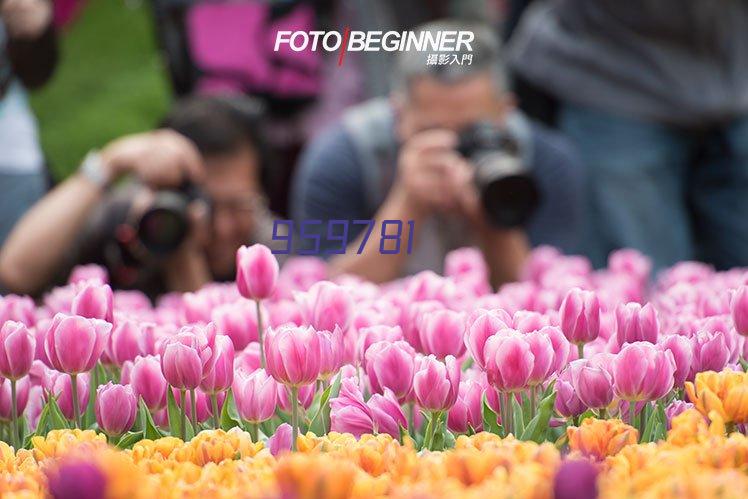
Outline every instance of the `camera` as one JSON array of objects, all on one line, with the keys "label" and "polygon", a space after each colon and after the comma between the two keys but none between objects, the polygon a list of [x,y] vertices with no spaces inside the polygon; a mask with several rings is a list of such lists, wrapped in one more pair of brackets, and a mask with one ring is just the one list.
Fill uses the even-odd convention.
[{"label": "camera", "polygon": [[459,134],[458,152],[472,163],[475,168],[474,182],[478,190],[483,208],[488,220],[493,226],[501,228],[511,228],[525,225],[538,207],[540,200],[540,194],[535,180],[529,167],[523,163],[519,142],[511,133],[488,122],[478,122],[467,127]]}]

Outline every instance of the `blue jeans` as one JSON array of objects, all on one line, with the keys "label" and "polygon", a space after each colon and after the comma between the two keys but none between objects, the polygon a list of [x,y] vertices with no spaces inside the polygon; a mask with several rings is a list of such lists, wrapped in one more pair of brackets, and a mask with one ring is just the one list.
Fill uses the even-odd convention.
[{"label": "blue jeans", "polygon": [[604,265],[609,252],[622,247],[636,248],[651,257],[657,269],[685,260],[700,259],[723,269],[736,266],[748,266],[748,118],[736,120],[719,128],[718,132],[696,133],[661,124],[619,116],[596,110],[566,104],[561,109],[559,126],[576,144],[584,162],[588,184],[586,190],[587,221],[583,248],[596,266]]}]

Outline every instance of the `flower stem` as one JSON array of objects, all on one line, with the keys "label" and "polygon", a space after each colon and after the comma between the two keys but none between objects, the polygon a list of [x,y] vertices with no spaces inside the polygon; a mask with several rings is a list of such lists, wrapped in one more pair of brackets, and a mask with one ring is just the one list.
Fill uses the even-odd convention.
[{"label": "flower stem", "polygon": [[536,391],[538,387],[535,386],[531,386],[529,390],[530,406],[530,419],[531,419],[535,416],[536,410],[537,399],[537,395]]},{"label": "flower stem", "polygon": [[217,429],[219,428],[219,413],[217,399],[217,394],[213,393],[210,396],[211,403],[213,415],[214,428]]},{"label": "flower stem", "polygon": [[186,391],[183,387],[180,391],[181,413],[181,438],[184,442],[186,439],[186,410],[187,412],[186,403]]},{"label": "flower stem", "polygon": [[253,442],[256,443],[259,441],[259,427],[258,423],[249,423],[248,427],[249,431],[251,437]]},{"label": "flower stem", "polygon": [[198,427],[197,422],[196,399],[196,392],[195,388],[190,390],[191,414],[191,421],[193,428],[194,432],[197,433],[197,429]]},{"label": "flower stem", "polygon": [[409,433],[412,438],[415,438],[415,431],[416,433],[415,424],[415,413],[414,402],[409,402],[407,406],[408,410],[408,425]]},{"label": "flower stem", "polygon": [[70,374],[71,386],[71,394],[72,398],[73,412],[74,420],[76,428],[81,428],[80,413],[78,394],[77,379],[77,374]]},{"label": "flower stem", "polygon": [[631,401],[629,401],[629,423],[632,427],[637,428],[636,421],[636,406],[635,402]]},{"label": "flower stem", "polygon": [[295,452],[297,449],[297,441],[299,429],[298,412],[298,387],[292,386],[290,389],[291,393],[292,411],[292,450]]},{"label": "flower stem", "polygon": [[17,401],[16,386],[16,382],[15,378],[10,380],[11,392],[11,406],[12,404],[11,413],[12,423],[11,428],[12,434],[11,443],[16,450],[16,451],[20,449],[20,445],[18,441],[19,437],[18,424]]},{"label": "flower stem", "polygon": [[578,344],[577,345],[578,353],[578,357],[579,359],[583,359],[584,357],[584,344],[582,343]]},{"label": "flower stem", "polygon": [[263,322],[261,311],[261,300],[255,300],[257,317],[258,331],[258,337],[260,353],[260,358],[261,366],[264,370],[266,366],[266,361],[264,349],[263,336],[264,331]]}]

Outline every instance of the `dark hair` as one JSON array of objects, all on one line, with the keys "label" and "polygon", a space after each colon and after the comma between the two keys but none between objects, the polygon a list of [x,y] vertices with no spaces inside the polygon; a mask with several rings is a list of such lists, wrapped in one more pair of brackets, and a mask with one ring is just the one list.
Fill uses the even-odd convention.
[{"label": "dark hair", "polygon": [[248,97],[191,96],[177,101],[162,122],[161,127],[171,129],[183,135],[192,141],[204,157],[232,154],[244,146],[248,146],[256,153],[260,169],[260,178],[266,193],[270,185],[270,156],[260,123],[263,112],[262,106],[256,101]]}]

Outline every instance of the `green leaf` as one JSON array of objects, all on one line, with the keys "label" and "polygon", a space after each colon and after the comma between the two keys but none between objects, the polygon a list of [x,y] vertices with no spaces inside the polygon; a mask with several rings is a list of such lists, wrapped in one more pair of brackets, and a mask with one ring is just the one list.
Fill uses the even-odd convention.
[{"label": "green leaf", "polygon": [[181,438],[182,433],[181,422],[181,410],[177,404],[171,386],[167,387],[167,412],[171,435]]},{"label": "green leaf", "polygon": [[121,449],[128,449],[132,447],[136,443],[143,439],[143,432],[130,432],[123,434],[116,446]]},{"label": "green leaf", "polygon": [[541,444],[545,439],[549,425],[549,423],[553,410],[556,394],[552,392],[540,402],[536,416],[529,423],[522,434],[520,439],[524,441],[533,441]]},{"label": "green leaf", "polygon": [[96,423],[95,412],[95,406],[96,392],[98,387],[95,383],[106,384],[106,374],[103,365],[98,361],[90,373],[89,382],[89,398],[88,403],[82,416],[83,420],[83,427],[89,429]]},{"label": "green leaf", "polygon": [[314,404],[309,410],[315,409],[314,414],[309,424],[309,429],[316,435],[321,435],[324,433],[323,426],[323,420],[322,415],[330,398],[331,392],[334,384],[329,384],[325,390],[320,394],[316,403],[316,409]]},{"label": "green leaf", "polygon": [[586,419],[591,418],[596,418],[596,414],[595,413],[592,409],[589,409],[579,416],[578,420],[578,424],[581,426],[582,422]]},{"label": "green leaf", "polygon": [[233,394],[232,389],[229,389],[225,398],[220,417],[220,426],[225,432],[232,428],[241,426],[240,418],[237,411]]},{"label": "green leaf", "polygon": [[652,442],[657,440],[658,430],[657,431],[658,425],[664,428],[666,423],[666,416],[659,402],[653,410],[648,411],[649,415],[646,421],[646,424],[641,436],[641,442]]},{"label": "green leaf", "polygon": [[54,397],[50,397],[47,403],[48,408],[49,406],[48,430],[63,429],[69,429],[70,427],[68,420],[66,419],[58,405],[56,400]]},{"label": "green leaf", "polygon": [[447,411],[440,413],[439,418],[436,418],[435,422],[438,426],[438,431],[435,431],[433,449],[435,451],[441,451],[448,448],[453,448],[455,444],[455,437],[447,428],[445,423],[447,418]]},{"label": "green leaf", "polygon": [[140,398],[139,405],[139,418],[142,422],[143,431],[145,439],[155,440],[164,436],[164,435],[156,426],[149,411],[142,398]]},{"label": "green leaf", "polygon": [[515,436],[520,435],[524,432],[524,423],[522,407],[513,394],[510,397],[512,401],[512,410],[513,432]]},{"label": "green leaf", "polygon": [[483,430],[492,433],[499,435],[501,434],[501,428],[498,422],[498,417],[496,413],[491,409],[487,402],[485,395],[484,394],[482,403],[483,407],[482,413],[483,415]]}]

